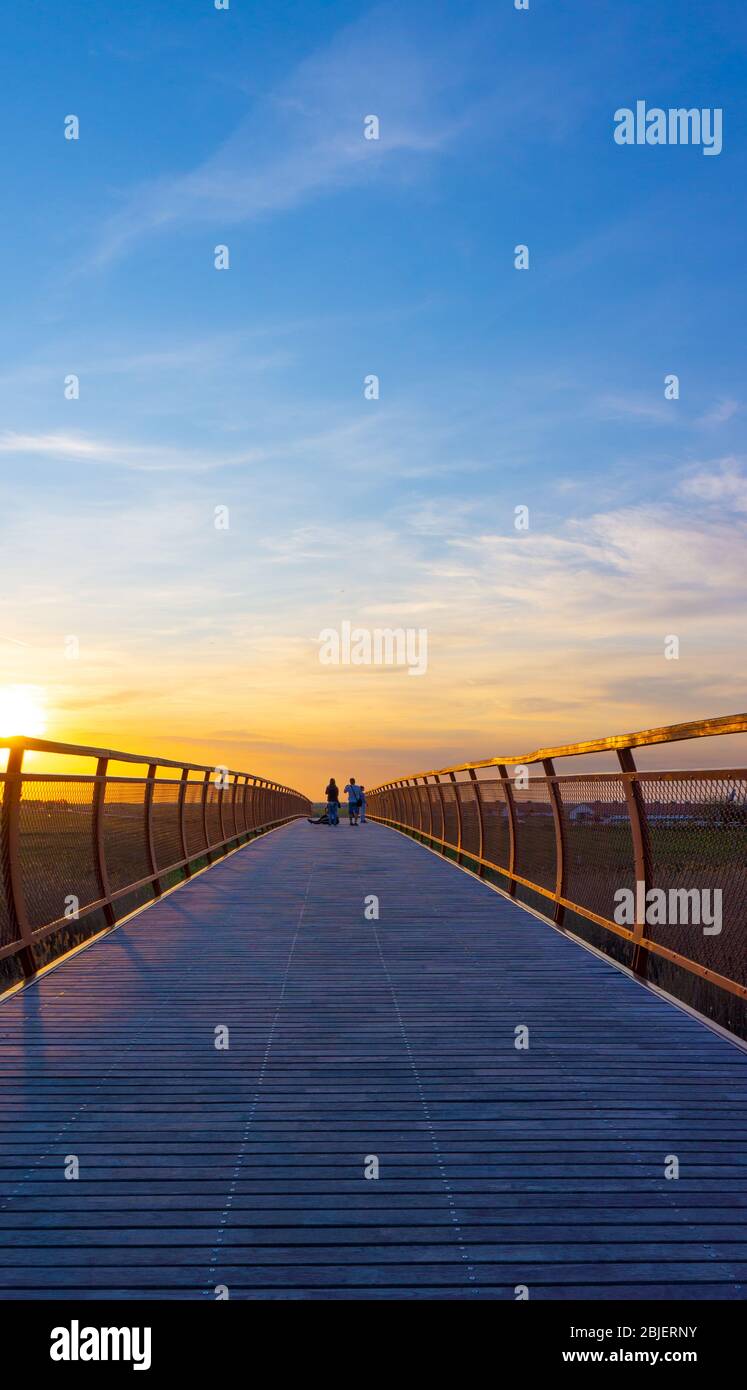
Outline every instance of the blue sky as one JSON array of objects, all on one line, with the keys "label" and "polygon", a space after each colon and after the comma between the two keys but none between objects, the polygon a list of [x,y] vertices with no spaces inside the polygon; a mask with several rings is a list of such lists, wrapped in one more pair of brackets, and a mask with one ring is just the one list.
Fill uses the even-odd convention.
[{"label": "blue sky", "polygon": [[[44,686],[53,735],[195,754],[226,746],[237,763],[285,777],[311,741],[322,762],[303,761],[315,778],[330,759],[368,755],[373,776],[425,764],[736,710],[743,702],[744,442],[745,12],[740,4],[620,3],[438,4],[232,3],[224,13],[207,0],[35,5],[7,8],[3,18],[3,308],[0,336],[0,466],[5,515],[0,614],[0,680]],[[381,670],[320,670],[314,636],[343,618],[429,627],[428,678]],[[724,150],[710,159],[697,147],[620,147],[612,141],[614,110],[643,98],[649,105],[723,108]],[[81,658],[74,665],[60,655],[66,634],[80,634]],[[680,661],[663,660],[664,635],[681,635]],[[363,117],[379,115],[381,140],[363,140]],[[213,247],[230,246],[231,270],[214,270]],[[530,531],[515,533],[515,505],[530,507]],[[66,374],[80,375],[80,400],[63,399]],[[380,375],[380,400],[363,399],[366,374]],[[513,268],[516,244],[529,245],[530,271]],[[664,400],[666,374],[680,376],[680,400]],[[230,531],[214,531],[217,504],[230,507]],[[79,115],[80,140],[62,138],[67,114]]]}]

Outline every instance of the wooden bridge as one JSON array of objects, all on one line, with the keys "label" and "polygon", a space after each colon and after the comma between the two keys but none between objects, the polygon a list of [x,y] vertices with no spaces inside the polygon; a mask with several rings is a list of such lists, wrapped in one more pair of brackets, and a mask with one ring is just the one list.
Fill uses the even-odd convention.
[{"label": "wooden bridge", "polygon": [[[744,1295],[746,1273],[747,1059],[741,1048],[496,890],[385,825],[317,827],[300,818],[252,841],[14,992],[0,1004],[0,1297],[195,1298],[735,1299]],[[17,832],[18,810],[8,794],[7,844]]]}]

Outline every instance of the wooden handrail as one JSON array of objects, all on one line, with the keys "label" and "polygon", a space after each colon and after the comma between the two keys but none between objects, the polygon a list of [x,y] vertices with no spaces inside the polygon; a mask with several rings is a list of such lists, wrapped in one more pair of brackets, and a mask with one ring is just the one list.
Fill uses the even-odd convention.
[{"label": "wooden handrail", "polygon": [[[219,764],[208,765],[192,763],[147,755],[141,755],[117,750],[63,743],[22,736],[7,738],[0,738],[0,749],[21,749],[32,752],[46,752],[58,755],[104,759],[111,761],[133,763],[149,766],[155,762],[158,766],[204,772],[215,772]],[[293,788],[259,778],[257,774],[248,773],[244,770],[226,769],[229,775],[250,776],[256,780],[263,780],[266,786],[286,793],[299,794]]]},{"label": "wooden handrail", "polygon": [[747,733],[747,713],[666,726],[555,747],[541,748],[531,753],[508,756],[502,755],[412,774],[385,782],[371,789],[371,795],[415,776],[422,778],[504,765],[532,764],[550,759],[674,742],[696,738],[743,733]]}]

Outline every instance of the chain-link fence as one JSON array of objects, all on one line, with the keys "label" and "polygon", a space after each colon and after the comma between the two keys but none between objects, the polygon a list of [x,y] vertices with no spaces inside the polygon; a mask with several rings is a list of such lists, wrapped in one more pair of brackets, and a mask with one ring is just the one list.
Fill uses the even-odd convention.
[{"label": "chain-link fence", "polygon": [[[747,716],[742,715],[534,752],[525,756],[470,763],[387,782],[367,793],[368,815],[405,831],[539,911],[659,987],[740,1035],[746,1035],[747,963],[745,916],[747,909],[747,770],[736,768],[648,771],[637,768],[632,749],[747,731]],[[607,752],[615,757],[618,771],[559,774],[557,760]]]},{"label": "chain-link fence", "polygon": [[[295,790],[248,773],[135,756],[118,752],[18,738],[0,745],[8,751],[6,772],[0,774],[0,990],[34,974],[43,965],[249,839],[310,811],[310,801]],[[23,758],[31,752],[42,756],[50,771],[30,771]],[[62,758],[89,769],[83,772],[56,771]]]}]

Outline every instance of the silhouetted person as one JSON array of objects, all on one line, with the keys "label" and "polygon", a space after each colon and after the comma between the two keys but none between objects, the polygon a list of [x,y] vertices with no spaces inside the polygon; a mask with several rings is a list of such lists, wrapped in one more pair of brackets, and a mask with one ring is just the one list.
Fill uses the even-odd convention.
[{"label": "silhouetted person", "polygon": [[327,811],[329,818],[329,823],[335,825],[339,824],[339,789],[335,781],[334,777],[332,777],[326,789],[325,793],[327,800]]},{"label": "silhouetted person", "polygon": [[355,782],[355,778],[351,776],[350,780],[344,789],[348,796],[349,825],[358,825],[358,819],[360,812],[362,800],[361,787]]}]

